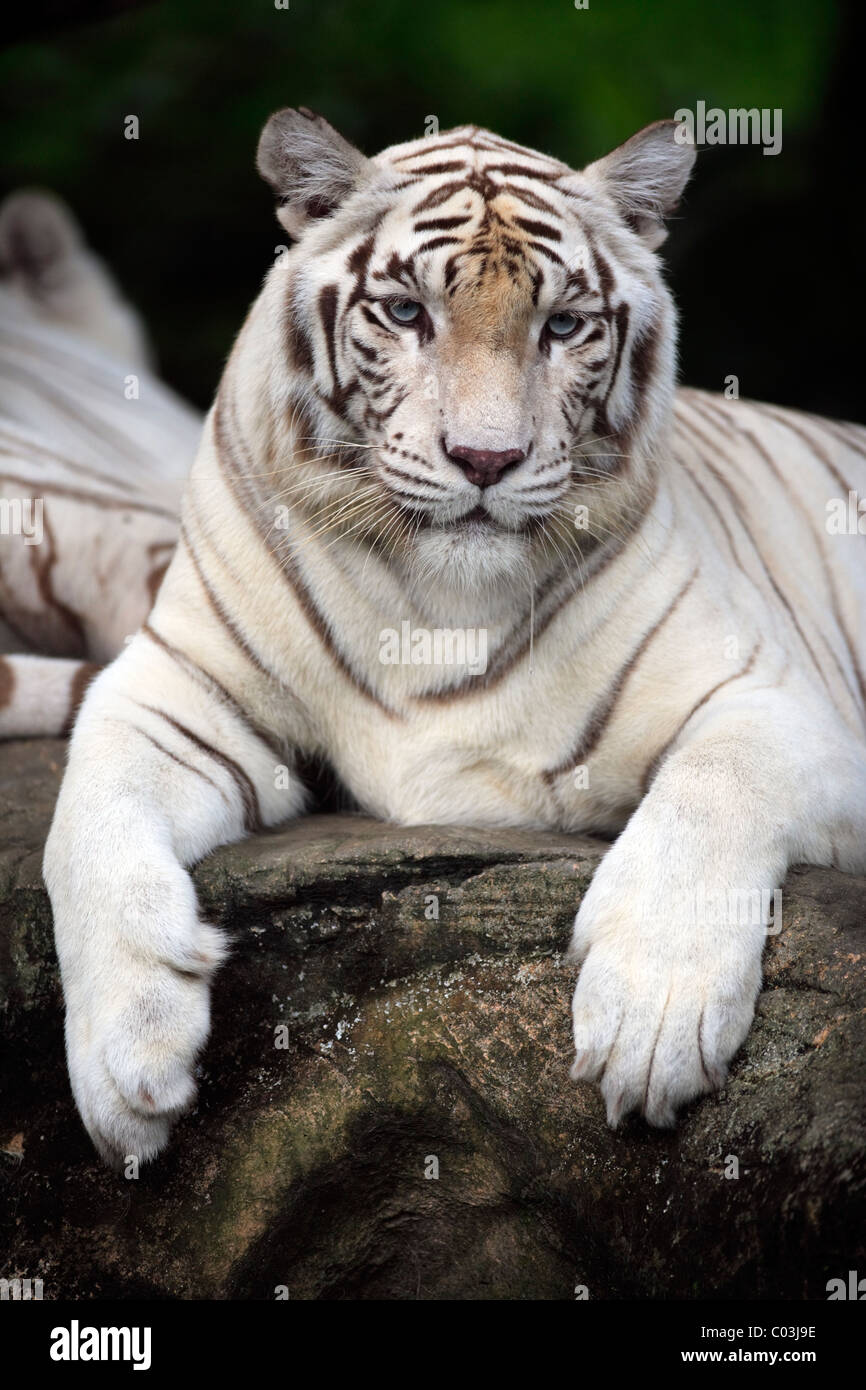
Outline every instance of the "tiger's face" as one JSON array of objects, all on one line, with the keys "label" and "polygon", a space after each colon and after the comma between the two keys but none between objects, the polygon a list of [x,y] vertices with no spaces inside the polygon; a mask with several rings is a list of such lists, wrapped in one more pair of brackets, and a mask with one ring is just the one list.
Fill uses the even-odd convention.
[{"label": "tiger's face", "polygon": [[470,127],[394,147],[369,162],[311,113],[287,111],[272,118],[261,139],[259,167],[285,200],[279,216],[298,243],[269,278],[299,417],[306,424],[298,467],[310,470],[315,508],[373,544],[385,544],[420,576],[461,586],[524,577],[572,551],[582,552],[635,523],[652,483],[653,464],[673,390],[674,314],[653,250],[665,236],[660,217],[676,203],[694,152],[675,143],[671,125],[659,123],[580,175],[547,157]]}]

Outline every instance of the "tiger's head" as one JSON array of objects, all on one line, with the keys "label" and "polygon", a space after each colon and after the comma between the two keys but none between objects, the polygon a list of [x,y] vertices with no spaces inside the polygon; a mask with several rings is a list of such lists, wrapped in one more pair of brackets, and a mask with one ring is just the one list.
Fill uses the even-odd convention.
[{"label": "tiger's head", "polygon": [[676,142],[673,121],[655,123],[582,172],[475,127],[464,127],[390,148],[368,160],[320,117],[302,108],[281,110],[265,125],[257,167],[279,197],[279,218],[294,243],[269,274],[264,291],[278,355],[269,368],[271,407],[293,422],[294,504],[357,540],[385,551],[415,577],[460,587],[504,582],[580,556],[637,523],[653,489],[655,466],[668,427],[675,374],[675,314],[655,255],[694,161],[694,148]]}]

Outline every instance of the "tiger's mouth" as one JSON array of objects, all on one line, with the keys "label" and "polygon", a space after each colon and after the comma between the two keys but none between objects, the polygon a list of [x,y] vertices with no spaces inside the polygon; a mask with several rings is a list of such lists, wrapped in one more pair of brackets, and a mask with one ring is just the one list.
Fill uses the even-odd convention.
[{"label": "tiger's mouth", "polygon": [[461,515],[441,515],[431,510],[422,512],[418,509],[402,508],[416,535],[425,533],[443,536],[457,536],[471,540],[475,538],[518,537],[533,534],[543,523],[544,518],[536,514],[507,521],[498,517],[481,502]]},{"label": "tiger's mouth", "polygon": [[411,522],[416,531],[434,531],[447,534],[458,531],[503,531],[507,529],[491,513],[483,504],[479,503],[466,512],[459,515],[449,514],[443,515],[434,509],[412,507],[398,501],[399,508]]},{"label": "tiger's mouth", "polygon": [[543,531],[547,517],[554,509],[527,511],[509,504],[511,499],[486,498],[484,494],[473,504],[469,498],[467,510],[458,513],[459,498],[451,498],[448,503],[429,506],[413,505],[399,496],[395,496],[390,484],[386,482],[386,487],[397,510],[403,515],[412,535],[419,538],[424,536],[458,540],[464,543],[495,544],[499,541],[532,539],[539,531]]},{"label": "tiger's mouth", "polygon": [[479,538],[483,535],[498,535],[513,532],[515,528],[506,525],[481,502],[459,516],[437,517],[431,514],[426,527],[446,535],[451,534]]},{"label": "tiger's mouth", "polygon": [[480,526],[486,528],[494,527],[498,528],[499,524],[485,507],[480,503],[469,512],[458,518],[451,524],[457,527]]}]

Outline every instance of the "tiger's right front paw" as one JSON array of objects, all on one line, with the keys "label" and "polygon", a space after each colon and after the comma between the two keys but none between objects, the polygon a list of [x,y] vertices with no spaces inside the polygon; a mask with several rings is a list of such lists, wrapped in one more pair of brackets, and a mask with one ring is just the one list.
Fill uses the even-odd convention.
[{"label": "tiger's right front paw", "polygon": [[122,896],[112,891],[116,911],[112,922],[103,901],[81,930],[80,921],[71,929],[64,905],[55,901],[55,920],[66,1004],[66,1045],[71,1085],[80,1114],[97,1150],[109,1165],[120,1168],[133,1157],[141,1164],[153,1158],[167,1143],[173,1121],[192,1104],[196,1090],[191,1069],[209,1033],[209,980],[227,952],[220,931],[199,920],[192,883],[179,865],[162,872],[145,871],[125,879]]}]

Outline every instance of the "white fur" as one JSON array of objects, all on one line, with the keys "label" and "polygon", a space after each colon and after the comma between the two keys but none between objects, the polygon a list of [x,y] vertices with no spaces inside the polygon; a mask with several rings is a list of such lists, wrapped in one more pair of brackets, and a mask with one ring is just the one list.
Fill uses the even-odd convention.
[{"label": "white fur", "polygon": [[[359,187],[335,216],[308,226],[286,269],[273,269],[238,341],[191,474],[184,505],[185,532],[150,621],[163,640],[184,654],[178,662],[142,633],[91,688],[79,718],[44,860],[66,995],[70,1076],[85,1124],[105,1157],[153,1156],[192,1094],[191,1064],[208,1031],[207,984],[224,951],[216,933],[200,921],[186,868],[215,846],[244,834],[243,803],[232,775],[195,742],[204,739],[246,770],[268,825],[300,812],[305,798],[297,779],[282,790],[274,766],[297,751],[323,752],[367,812],[399,823],[550,827],[618,834],[577,915],[571,954],[583,964],[573,1003],[578,1076],[601,1081],[611,1124],[633,1109],[664,1125],[684,1102],[721,1083],[753,1015],[766,920],[710,922],[697,905],[700,892],[774,890],[796,860],[866,869],[866,744],[855,662],[866,653],[862,537],[828,537],[823,516],[836,486],[826,458],[855,486],[864,484],[863,431],[685,391],[673,406],[674,315],[651,251],[658,226],[628,227],[619,217],[622,189],[598,189],[598,168],[586,179],[563,170],[615,272],[617,299],[630,305],[628,351],[652,321],[662,326],[647,400],[639,401],[626,371],[609,406],[614,429],[638,419],[627,473],[573,484],[562,469],[560,498],[590,502],[603,546],[629,528],[633,539],[593,578],[597,552],[564,538],[565,556],[519,529],[557,458],[565,357],[539,358],[530,344],[518,364],[452,339],[435,258],[425,274],[438,331],[428,356],[408,337],[391,346],[390,378],[412,389],[380,435],[363,425],[357,390],[340,416],[321,403],[336,384],[315,306],[331,281],[346,289],[345,248],[375,220],[383,255],[408,243],[406,200],[382,204]],[[537,637],[501,679],[446,704],[429,698],[462,673],[377,661],[383,627],[485,627],[493,660],[533,610]],[[488,511],[513,528],[462,534],[453,521],[478,504],[479,492],[437,446],[439,430],[472,429],[474,448],[534,432],[535,453],[487,493]],[[311,497],[329,522],[357,504],[364,477],[343,471],[333,437],[368,445],[379,520],[322,531]],[[399,521],[383,464],[405,440],[430,466],[400,460],[433,526],[419,543]],[[659,135],[651,135],[643,165],[632,147],[626,162],[630,210],[641,166],[649,182],[643,212],[664,211],[685,177],[682,167],[659,174]],[[286,365],[285,310],[289,294],[316,350],[313,381],[302,382]],[[433,147],[423,140],[373,160],[384,183]],[[568,757],[615,697],[577,780]],[[562,202],[563,253],[581,254],[581,231]],[[396,541],[391,553],[372,550],[368,539],[391,522]],[[443,388],[432,404],[420,388],[432,362]],[[324,463],[311,463],[302,410],[311,422]],[[290,499],[289,527],[277,534],[272,521],[281,498]],[[241,507],[227,477],[236,465],[247,502]],[[325,616],[325,633],[307,618],[309,601]],[[286,568],[301,575],[305,594],[286,582]],[[558,583],[569,600],[547,611]],[[526,151],[544,172],[562,167]],[[792,606],[777,598],[768,567]]]},{"label": "white fur", "polygon": [[151,604],[153,588],[175,547],[180,496],[201,429],[201,418],[153,374],[143,325],[100,262],[88,251],[67,208],[48,194],[18,192],[0,206],[0,412],[0,506],[11,510],[27,504],[30,536],[7,525],[0,536],[0,654],[0,738],[55,735],[65,732],[90,665],[112,659],[139,627]]}]

